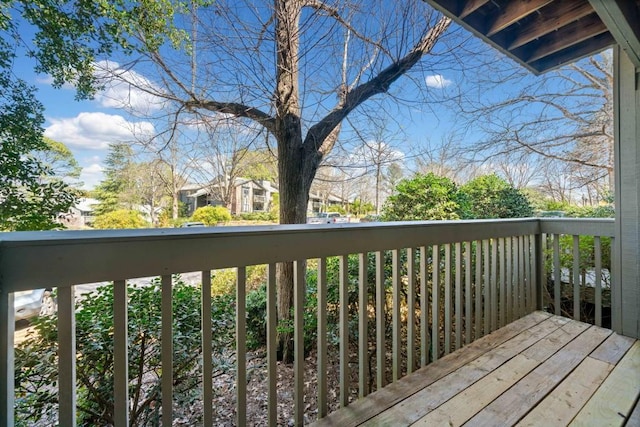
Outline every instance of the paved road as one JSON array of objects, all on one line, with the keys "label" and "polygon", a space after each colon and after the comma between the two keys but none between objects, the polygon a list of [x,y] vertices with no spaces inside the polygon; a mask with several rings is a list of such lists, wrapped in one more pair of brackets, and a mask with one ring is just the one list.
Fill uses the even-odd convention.
[{"label": "paved road", "polygon": [[[97,283],[83,284],[75,286],[76,297],[79,297],[85,294],[93,291],[99,287],[109,284],[111,282],[101,282]],[[190,273],[184,273],[180,275],[183,282],[189,285],[197,285],[201,283],[201,272],[192,272]],[[143,286],[149,285],[154,277],[148,277],[146,278],[141,278],[128,280],[128,283]]]},{"label": "paved road", "polygon": [[[14,346],[27,339],[29,333],[33,331],[33,330],[28,321],[18,321],[15,325]],[[107,285],[110,282],[101,282],[97,283],[83,284],[75,286],[76,299],[80,299],[84,295],[94,291],[101,286]],[[182,281],[189,285],[197,285],[201,283],[201,272],[193,272],[191,273],[185,273],[181,274]],[[133,279],[127,283],[143,286],[149,285],[153,277]]]}]

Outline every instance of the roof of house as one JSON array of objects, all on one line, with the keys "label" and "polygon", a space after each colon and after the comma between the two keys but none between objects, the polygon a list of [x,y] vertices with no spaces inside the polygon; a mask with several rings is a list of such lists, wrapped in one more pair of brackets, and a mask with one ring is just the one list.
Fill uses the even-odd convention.
[{"label": "roof of house", "polygon": [[99,200],[91,198],[81,198],[74,206],[74,208],[78,209],[80,211],[85,212],[89,212],[93,211],[94,206],[99,204],[100,202]]},{"label": "roof of house", "polygon": [[640,0],[424,0],[465,28],[536,74],[541,73],[599,52],[617,43],[625,50],[636,66],[640,66]]},{"label": "roof of house", "polygon": [[[220,182],[215,180],[205,184],[195,184],[191,183],[185,185],[180,188],[181,191],[194,191],[186,196],[188,197],[199,197],[210,193],[211,188],[222,186]],[[253,186],[273,193],[279,192],[278,189],[271,182],[264,180],[255,180],[241,177],[239,178],[235,178],[234,183],[235,187],[249,183]]]}]

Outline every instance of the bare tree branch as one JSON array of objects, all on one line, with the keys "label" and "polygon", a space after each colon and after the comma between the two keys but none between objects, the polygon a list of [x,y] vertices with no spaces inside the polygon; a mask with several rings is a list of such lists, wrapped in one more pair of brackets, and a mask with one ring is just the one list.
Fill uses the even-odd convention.
[{"label": "bare tree branch", "polygon": [[199,108],[219,113],[228,114],[238,117],[242,117],[251,119],[264,126],[267,130],[273,134],[275,134],[275,119],[271,116],[261,110],[238,103],[228,102],[206,101],[186,101],[184,104],[185,108],[193,110]]},{"label": "bare tree branch", "polygon": [[451,20],[443,16],[436,25],[432,27],[418,43],[406,56],[382,70],[377,76],[355,88],[347,93],[344,105],[340,105],[316,124],[310,128],[305,139],[304,144],[307,150],[318,150],[328,135],[348,114],[365,101],[375,95],[387,92],[391,84],[413,67],[421,58],[431,50],[440,36],[450,25]]}]

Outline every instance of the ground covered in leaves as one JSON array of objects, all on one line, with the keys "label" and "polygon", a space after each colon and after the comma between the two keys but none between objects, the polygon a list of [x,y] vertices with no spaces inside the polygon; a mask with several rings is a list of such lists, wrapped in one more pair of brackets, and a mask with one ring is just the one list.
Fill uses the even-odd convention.
[{"label": "ground covered in leaves", "polygon": [[[256,426],[267,425],[268,392],[268,378],[266,354],[264,350],[247,353],[247,421],[249,425]],[[223,373],[218,374],[213,380],[214,398],[213,403],[214,425],[221,426],[236,426],[236,391],[234,369],[232,368]],[[278,396],[277,401],[278,426],[294,426],[294,378],[293,365],[277,362],[277,369],[278,378],[277,389]],[[313,352],[305,358],[304,379],[305,425],[317,419],[318,410],[317,403],[317,354]],[[329,412],[337,409],[339,405],[339,362],[329,351],[328,369],[325,375],[327,379]],[[173,426],[192,426],[197,420],[201,420],[203,408],[201,402],[197,401],[187,408],[176,408],[176,418]]]}]

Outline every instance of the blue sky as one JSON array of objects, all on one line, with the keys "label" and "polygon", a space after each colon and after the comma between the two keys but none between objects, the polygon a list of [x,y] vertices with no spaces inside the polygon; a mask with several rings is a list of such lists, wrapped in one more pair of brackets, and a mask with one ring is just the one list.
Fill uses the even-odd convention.
[{"label": "blue sky", "polygon": [[[83,169],[81,179],[84,183],[84,188],[91,189],[102,179],[103,163],[109,142],[126,141],[133,139],[131,128],[135,127],[153,132],[154,126],[151,121],[131,116],[126,110],[120,107],[123,103],[131,102],[136,106],[141,106],[148,102],[146,95],[136,90],[120,85],[99,93],[93,100],[74,100],[75,92],[74,87],[68,86],[58,89],[51,87],[51,81],[47,76],[37,75],[26,66],[23,71],[29,76],[28,80],[38,88],[38,97],[45,107],[45,136],[64,143],[68,146]],[[411,110],[406,112],[406,118],[397,122],[407,133],[408,139],[424,141],[429,138],[437,142],[441,136],[450,130],[446,122],[451,113],[443,108],[439,115],[427,109],[422,110],[413,106]],[[434,91],[442,91],[456,84],[452,76],[436,74],[425,77],[425,85]]]},{"label": "blue sky", "polygon": [[[160,115],[161,107],[153,97],[123,83],[110,84],[92,100],[76,101],[74,87],[67,86],[54,90],[47,75],[35,75],[32,63],[23,58],[16,66],[16,72],[39,89],[38,97],[45,107],[45,136],[64,143],[70,148],[83,169],[81,179],[84,183],[84,188],[93,188],[102,178],[103,162],[107,152],[108,143],[134,140],[133,129],[138,134],[153,135],[161,125],[153,120],[144,118],[145,114],[131,115],[128,110],[144,110],[151,115]],[[445,98],[458,94],[466,94],[469,87],[475,84],[476,74],[484,69],[463,71],[460,67],[452,66],[450,59],[435,59],[435,63],[411,82],[405,76],[393,86],[402,86],[406,89],[398,92],[399,97],[404,101],[390,108],[392,119],[385,123],[391,135],[398,128],[402,129],[407,153],[410,147],[428,142],[437,146],[445,136],[458,128],[460,124],[453,110],[440,102]],[[460,53],[461,57],[483,53],[495,58],[495,66],[503,62],[511,66],[512,62],[478,41],[472,39],[465,52]],[[131,80],[140,81],[148,85],[158,84],[154,75],[148,69],[144,71],[121,71]],[[433,102],[417,103],[414,95],[415,85],[419,85],[427,98]],[[115,58],[99,62],[100,67],[119,69]],[[472,132],[464,135],[470,142],[476,137]],[[501,96],[505,94],[481,94],[486,97]],[[446,46],[437,46],[436,55],[441,54],[437,49],[446,50]],[[349,131],[346,125],[343,133],[346,137]],[[514,88],[502,88],[507,92]]]}]

